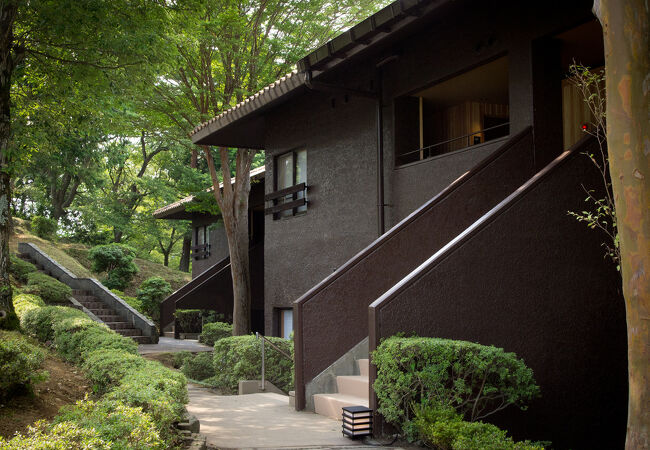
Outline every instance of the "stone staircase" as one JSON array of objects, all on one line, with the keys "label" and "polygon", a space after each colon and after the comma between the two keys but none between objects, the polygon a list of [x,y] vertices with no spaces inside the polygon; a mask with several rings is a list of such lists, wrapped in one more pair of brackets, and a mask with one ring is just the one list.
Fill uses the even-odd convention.
[{"label": "stone staircase", "polygon": [[346,406],[363,406],[368,407],[369,403],[369,359],[357,359],[356,363],[358,367],[360,375],[351,375],[337,376],[336,381],[338,393],[316,394],[313,397],[315,413],[338,420],[342,420],[342,408]]},{"label": "stone staircase", "polygon": [[[72,289],[72,296],[82,305],[111,329],[123,336],[132,338],[136,343],[141,344],[150,343],[150,338],[142,335],[141,331],[133,326],[130,322],[126,321],[118,312],[106,305],[99,299],[87,291]],[[59,279],[40,264],[32,259],[28,254],[19,254],[18,256],[22,259],[33,264],[39,271],[56,279]]]}]

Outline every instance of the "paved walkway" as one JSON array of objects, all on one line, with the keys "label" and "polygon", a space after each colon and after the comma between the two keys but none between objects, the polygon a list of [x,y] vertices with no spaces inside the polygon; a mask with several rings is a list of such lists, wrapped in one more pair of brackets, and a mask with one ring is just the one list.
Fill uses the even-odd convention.
[{"label": "paved walkway", "polygon": [[174,352],[179,352],[184,350],[192,352],[213,351],[212,347],[200,343],[196,340],[189,340],[187,339],[183,340],[166,337],[160,337],[158,344],[142,344],[137,347],[140,354]]},{"label": "paved walkway", "polygon": [[371,447],[361,445],[361,441],[353,441],[342,436],[340,422],[309,412],[299,412],[289,406],[287,396],[271,393],[225,396],[216,395],[206,389],[190,384],[188,388],[190,401],[186,409],[200,420],[200,434],[207,436],[207,443],[210,447],[222,449],[261,448],[351,448],[358,449]]}]

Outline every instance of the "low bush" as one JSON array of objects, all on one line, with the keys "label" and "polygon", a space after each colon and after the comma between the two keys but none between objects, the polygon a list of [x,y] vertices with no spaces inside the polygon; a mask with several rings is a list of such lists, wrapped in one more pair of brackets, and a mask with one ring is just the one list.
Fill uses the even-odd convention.
[{"label": "low bush", "polygon": [[186,359],[181,368],[182,373],[188,378],[195,380],[202,381],[214,376],[215,374],[213,363],[213,356],[211,352],[201,352],[196,355]]},{"label": "low bush", "polygon": [[146,362],[141,356],[133,354],[123,350],[109,349],[111,350],[97,350],[88,353],[82,367],[87,377],[93,384],[93,391],[98,394],[104,394],[117,384],[126,374],[133,370],[144,366]]},{"label": "low bush", "polygon": [[217,322],[213,323],[208,323],[204,324],[201,334],[199,336],[199,342],[203,343],[210,346],[214,346],[215,342],[223,338],[230,337],[232,336],[232,325],[227,323],[221,322]]},{"label": "low bush", "polygon": [[106,442],[99,438],[98,433],[92,428],[87,429],[70,422],[63,422],[52,426],[43,421],[39,421],[33,426],[29,427],[26,434],[18,434],[9,441],[0,436],[0,449],[5,450],[15,450],[36,449],[40,450],[69,449],[80,449],[107,450],[112,448],[109,442]]},{"label": "low bush", "polygon": [[58,228],[57,220],[40,216],[34,216],[31,221],[31,231],[39,237],[44,239],[51,240],[55,235]]},{"label": "low bush", "polygon": [[428,446],[443,450],[481,450],[485,449],[498,450],[543,450],[543,446],[526,441],[522,442],[515,442],[508,436],[507,432],[489,423],[464,421],[461,415],[454,408],[437,405],[433,406],[414,407],[415,418],[413,422],[418,432],[419,436]]},{"label": "low bush", "polygon": [[[261,375],[261,356],[260,341],[253,335],[246,336],[233,336],[221,339],[215,343],[213,360],[215,372],[215,376],[210,380],[214,382],[215,387],[232,392],[237,392],[239,380],[252,380],[259,379]],[[292,389],[293,362],[267,344],[265,355],[265,375],[267,380],[286,392]],[[270,341],[289,355],[293,356],[293,341],[271,336]]]},{"label": "low bush", "polygon": [[17,293],[15,292],[12,300],[16,314],[20,318],[26,314],[29,311],[40,308],[45,306],[45,304],[41,298],[36,295],[30,294]]},{"label": "low bush", "polygon": [[24,289],[24,293],[34,294],[39,296],[48,304],[65,304],[69,303],[69,298],[72,292],[70,287],[51,277],[41,272],[32,272],[27,275],[27,285]]},{"label": "low bush", "polygon": [[172,359],[173,368],[180,369],[186,361],[187,360],[193,358],[194,355],[191,352],[184,350],[173,354]]},{"label": "low bush", "polygon": [[172,293],[171,285],[161,277],[154,276],[147,279],[142,282],[136,293],[137,298],[141,303],[144,313],[149,317],[151,317],[154,322],[159,323],[160,319],[160,305],[163,300]]},{"label": "low bush", "polygon": [[10,258],[9,273],[15,277],[19,281],[23,283],[27,283],[27,277],[29,274],[37,271],[36,267],[28,261],[23,260],[13,254],[10,254]]},{"label": "low bush", "polygon": [[94,430],[98,438],[107,443],[111,443],[111,448],[124,449],[163,449],[168,448],[166,442],[162,439],[154,421],[150,415],[142,411],[142,408],[129,406],[121,402],[104,400],[97,402],[87,400],[77,402],[75,406],[64,406],[58,415],[54,420],[54,424],[71,423],[83,429]]},{"label": "low bush", "polygon": [[30,391],[32,386],[37,383],[47,379],[47,372],[40,370],[42,364],[45,357],[44,351],[37,346],[29,342],[29,340],[18,332],[12,331],[0,331],[0,399],[8,398],[16,393]]},{"label": "low bush", "polygon": [[83,329],[73,332],[75,327],[67,329],[61,328],[55,329],[55,335],[54,342],[58,352],[65,360],[78,364],[83,363],[89,353],[99,350],[122,350],[127,353],[133,354],[137,354],[137,345],[132,339],[120,335],[112,331],[105,326],[94,322],[87,322],[82,322]]},{"label": "low bush", "polygon": [[47,306],[39,308],[33,308],[26,311],[20,318],[21,328],[28,334],[43,342],[52,341],[54,338],[54,325],[62,322],[68,319],[91,320],[82,312],[73,308],[58,306]]},{"label": "low bush", "polygon": [[177,309],[174,313],[175,321],[175,325],[178,331],[182,333],[201,333],[203,318],[201,309]]},{"label": "low bush", "polygon": [[528,402],[539,395],[539,389],[535,382],[532,371],[513,353],[506,353],[502,349],[468,342],[443,339],[414,337],[410,338],[392,337],[383,341],[372,355],[373,362],[377,367],[377,377],[374,386],[379,402],[378,412],[390,423],[398,427],[410,439],[414,439],[412,405],[423,404],[436,404],[452,407],[466,420],[475,421],[511,405],[525,409]]},{"label": "low bush", "polygon": [[112,243],[111,244],[95,246],[90,251],[88,255],[92,262],[92,271],[96,273],[107,272],[107,278],[103,280],[103,284],[110,289],[125,289],[134,276],[138,272],[138,268],[133,261],[136,254],[133,248],[122,244]]}]

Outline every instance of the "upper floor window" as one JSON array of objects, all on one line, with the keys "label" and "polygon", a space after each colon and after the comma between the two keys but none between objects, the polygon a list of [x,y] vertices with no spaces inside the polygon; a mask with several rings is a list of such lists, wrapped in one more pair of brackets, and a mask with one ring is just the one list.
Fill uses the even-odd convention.
[{"label": "upper floor window", "polygon": [[210,257],[210,247],[209,236],[210,232],[208,226],[199,226],[195,228],[195,237],[194,241],[195,245],[192,248],[194,259],[204,259]]},{"label": "upper floor window", "polygon": [[273,193],[266,195],[265,200],[272,202],[272,205],[266,209],[266,214],[273,214],[274,218],[287,217],[303,212],[307,210],[306,192],[307,174],[307,153],[305,149],[301,149],[283,154],[276,157],[275,186],[275,190]]}]

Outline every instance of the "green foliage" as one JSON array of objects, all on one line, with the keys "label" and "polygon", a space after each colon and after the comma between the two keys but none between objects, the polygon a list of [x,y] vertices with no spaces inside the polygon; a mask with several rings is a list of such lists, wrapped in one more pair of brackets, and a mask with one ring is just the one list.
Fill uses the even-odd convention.
[{"label": "green foliage", "polygon": [[462,416],[471,421],[479,420],[510,405],[526,409],[526,404],[538,396],[540,391],[534,380],[532,371],[513,353],[506,353],[502,349],[468,342],[434,338],[413,338],[392,337],[383,341],[372,355],[372,362],[377,365],[378,374],[374,386],[379,402],[378,412],[382,414],[388,422],[400,428],[408,438],[412,438],[412,416],[411,405],[434,403],[454,408]]},{"label": "green foliage", "polygon": [[125,295],[123,291],[116,289],[110,289],[113,293],[122,299],[128,304],[139,312],[146,315],[146,314],[142,305],[142,302],[135,297]]},{"label": "green foliage", "polygon": [[181,368],[183,374],[190,379],[195,380],[202,381],[214,376],[215,374],[213,363],[213,356],[211,352],[201,352],[191,357],[186,358]]},{"label": "green foliage", "polygon": [[146,315],[152,318],[157,323],[160,321],[160,304],[166,297],[172,293],[172,289],[169,283],[161,277],[155,276],[147,279],[142,283],[137,291],[137,299],[139,300]]},{"label": "green foliage", "polygon": [[184,350],[179,352],[173,353],[172,359],[172,363],[174,368],[180,369],[185,362],[187,360],[193,358],[193,354],[188,351]]},{"label": "green foliage", "polygon": [[87,377],[93,384],[93,389],[95,393],[104,394],[113,387],[129,372],[145,365],[146,361],[138,355],[122,350],[108,349],[93,350],[87,354],[82,366]]},{"label": "green foliage", "polygon": [[58,352],[64,359],[77,364],[82,363],[86,358],[89,353],[102,349],[105,350],[111,349],[116,350],[121,350],[133,354],[137,354],[137,345],[132,339],[120,335],[114,332],[103,325],[92,322],[86,323],[84,327],[78,331],[74,332],[74,329],[66,329],[60,328],[55,330],[55,337],[54,342]]},{"label": "green foliage", "polygon": [[23,283],[27,283],[27,277],[29,274],[37,271],[36,267],[32,264],[19,258],[12,253],[10,255],[10,260],[9,273],[15,277],[19,281]]},{"label": "green foliage", "polygon": [[52,426],[48,425],[45,421],[39,421],[33,426],[29,427],[26,434],[18,434],[8,441],[0,436],[0,449],[5,450],[47,450],[80,449],[107,450],[111,449],[111,444],[100,439],[96,431],[91,428],[83,428],[71,422],[62,422]]},{"label": "green foliage", "polygon": [[227,323],[221,322],[217,322],[213,323],[207,323],[203,325],[203,329],[199,337],[199,342],[203,343],[207,345],[212,346],[220,339],[232,336],[232,325]]},{"label": "green foliage", "polygon": [[508,436],[507,432],[489,423],[464,421],[462,417],[454,408],[437,405],[414,407],[415,417],[414,424],[421,439],[429,446],[442,450],[481,450],[485,449],[498,450],[543,450],[544,447],[527,441],[523,442],[515,442]]},{"label": "green foliage", "polygon": [[37,296],[32,294],[28,294],[18,293],[14,292],[13,300],[12,298],[15,311],[18,317],[21,318],[29,311],[36,309],[41,308],[45,306],[45,304],[41,298]]},{"label": "green foliage", "polygon": [[133,261],[135,257],[135,249],[126,245],[113,243],[112,244],[95,246],[89,251],[89,257],[92,262],[92,271],[98,273],[107,272],[107,278],[102,282],[110,289],[118,289],[123,290],[138,271],[138,268]]},{"label": "green foliage", "polygon": [[32,272],[27,275],[27,285],[24,289],[24,293],[34,294],[42,298],[47,304],[65,304],[69,303],[69,298],[72,292],[70,287],[51,277],[41,272]]},{"label": "green foliage", "polygon": [[18,392],[30,391],[32,385],[45,380],[47,377],[47,372],[39,370],[45,357],[45,353],[37,346],[33,344],[25,337],[19,333],[14,331],[0,331],[0,399],[7,398]]},{"label": "green foliage", "polygon": [[97,402],[86,400],[77,402],[75,406],[64,406],[59,414],[54,420],[54,424],[71,423],[85,429],[94,430],[100,439],[111,444],[112,448],[125,449],[163,449],[168,448],[166,442],[162,439],[155,423],[150,415],[142,411],[142,408],[128,406],[121,402],[104,400]]},{"label": "green foliage", "polygon": [[[246,336],[233,336],[220,339],[215,343],[213,364],[214,362],[215,375],[211,380],[217,388],[233,392],[237,391],[239,381],[260,379],[261,373],[261,354],[260,341],[253,335]],[[265,375],[267,380],[286,392],[292,389],[293,362],[268,345],[265,347]],[[293,341],[275,337],[269,337],[268,339],[287,354],[293,355]]]},{"label": "green foliage", "polygon": [[176,325],[178,332],[187,333],[200,333],[202,328],[202,311],[199,309],[178,309],[174,312],[174,316],[176,319]]},{"label": "green foliage", "polygon": [[59,306],[47,306],[39,308],[32,308],[26,311],[21,317],[21,328],[28,334],[36,338],[42,342],[45,342],[54,340],[54,325],[63,322],[67,319],[90,320],[83,312],[72,308]]},{"label": "green foliage", "polygon": [[58,228],[57,221],[53,219],[40,216],[33,216],[31,222],[31,228],[34,233],[38,236],[44,239],[48,240],[52,240]]}]

